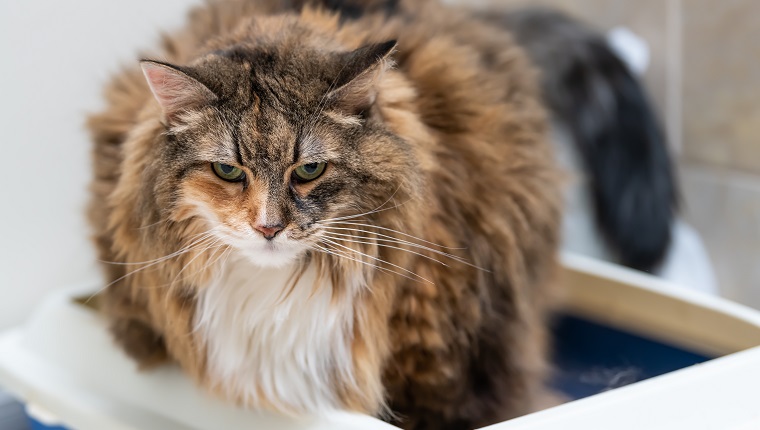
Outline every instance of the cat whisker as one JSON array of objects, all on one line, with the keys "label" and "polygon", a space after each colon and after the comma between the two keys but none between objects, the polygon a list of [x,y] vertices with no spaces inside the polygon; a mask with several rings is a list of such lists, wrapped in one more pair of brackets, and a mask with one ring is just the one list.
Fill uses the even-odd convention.
[{"label": "cat whisker", "polygon": [[[328,233],[323,236],[331,239],[340,240],[351,243],[364,244],[371,245],[404,251],[404,252],[408,252],[430,260],[440,264],[447,267],[449,266],[447,264],[434,258],[415,251],[403,248],[390,245],[373,242],[354,239],[351,239],[352,236],[346,235],[335,236]],[[374,239],[377,240],[383,240],[381,239]],[[344,237],[349,237],[348,239]]]},{"label": "cat whisker", "polygon": [[329,245],[324,244],[320,245],[318,244],[311,245],[311,249],[316,249],[325,253],[332,255],[350,260],[370,267],[374,269],[380,268],[375,264],[369,263],[365,261],[355,258],[351,256],[344,251],[337,250],[334,248],[330,248]]},{"label": "cat whisker", "polygon": [[[122,265],[126,266],[131,265],[138,265],[149,264],[163,261],[180,255],[192,249],[192,247],[199,244],[213,235],[214,228],[205,232],[195,235],[190,238],[194,241],[179,250],[165,256],[156,259],[139,262],[119,262],[99,260],[101,263],[115,265]],[[194,239],[199,236],[203,236],[201,239]]]},{"label": "cat whisker", "polygon": [[[172,285],[178,281],[176,280],[182,280],[187,277],[178,279],[182,273],[186,269],[197,259],[207,251],[213,248],[215,253],[220,247],[224,246],[224,244],[219,244],[220,240],[216,239],[203,249],[198,252],[191,260],[184,264],[184,267],[178,272],[173,281],[169,284]],[[188,276],[193,276],[201,272],[208,266],[204,265],[205,266]]]},{"label": "cat whisker", "polygon": [[[163,287],[167,287],[171,288],[175,286],[177,282],[183,280],[201,273],[216,263],[223,254],[230,250],[230,247],[224,248],[225,244],[220,244],[216,245],[212,244],[202,250],[189,262],[183,267],[173,280],[167,283],[156,286],[146,287],[144,288]],[[188,267],[191,262],[210,249],[214,249],[210,258],[202,267],[191,274],[186,275],[180,279],[177,279],[184,270]],[[219,249],[224,249],[224,250],[220,255],[215,258],[214,256]]]},{"label": "cat whisker", "polygon": [[[334,234],[341,235],[345,235],[356,238],[362,238],[362,236],[353,235],[349,234],[336,232],[336,230],[353,232],[364,233],[374,236],[376,236],[376,240],[406,244],[412,246],[423,249],[457,260],[461,260],[463,262],[467,262],[464,258],[413,242],[387,235],[358,228],[335,227],[329,226],[322,226],[324,230],[329,231]],[[446,249],[461,249],[459,248],[449,248],[428,242],[424,242],[431,245]]]},{"label": "cat whisker", "polygon": [[[329,230],[343,230],[360,232],[377,236],[374,240],[407,245],[432,252],[436,254],[450,258],[458,262],[482,271],[491,273],[490,271],[469,262],[464,258],[428,247],[412,242],[396,238],[391,236],[356,228],[350,228],[323,226],[326,231],[331,234],[359,239],[368,240],[369,238],[365,237],[335,232]],[[359,225],[393,231],[393,232],[414,238],[423,242],[446,249],[466,249],[464,248],[450,248],[435,244],[398,231],[381,227],[377,227],[366,224],[357,224]],[[410,252],[438,262],[438,260],[401,248],[395,248]],[[376,244],[379,246],[388,246],[381,244]],[[357,223],[348,223],[352,225]]]},{"label": "cat whisker", "polygon": [[[220,260],[225,257],[225,255],[231,252],[233,248],[230,246],[228,246],[224,243],[216,246],[213,252],[211,257],[204,267],[196,273],[200,273],[219,263]],[[219,249],[222,249],[222,252],[218,256],[214,257]]]},{"label": "cat whisker", "polygon": [[174,258],[191,251],[202,246],[205,241],[213,237],[210,233],[182,249],[166,256],[150,262],[142,267],[136,269],[110,282],[89,296],[85,303],[89,302],[93,298],[111,286],[139,272],[154,266],[170,258]]},{"label": "cat whisker", "polygon": [[223,250],[219,257],[216,258],[213,262],[209,262],[208,267],[215,265],[223,258],[224,258],[226,254],[231,253],[232,247],[228,246],[224,248],[223,249]]},{"label": "cat whisker", "polygon": [[135,230],[145,230],[163,223],[168,220],[161,220],[163,221],[158,221],[158,222],[143,226],[135,228]]},{"label": "cat whisker", "polygon": [[326,238],[322,238],[322,241],[335,246],[342,248],[346,250],[363,256],[391,266],[401,270],[421,279],[431,284],[435,284],[433,282],[412,271],[374,256],[364,253],[334,241]]},{"label": "cat whisker", "polygon": [[[339,224],[355,226],[372,228],[391,232],[407,237],[414,239],[421,242],[441,248],[445,249],[454,250],[464,250],[468,248],[464,247],[449,247],[425,240],[407,233],[401,232],[401,231],[385,227],[351,221],[342,221],[338,222],[329,222],[323,223],[326,224]],[[358,231],[365,231],[367,230],[355,229]],[[370,232],[374,234],[380,235],[379,233]],[[320,220],[319,224],[323,224],[321,221]],[[335,228],[334,226],[329,228]]]},{"label": "cat whisker", "polygon": [[205,242],[213,237],[212,235],[208,235],[192,244],[178,251],[161,258],[145,263],[134,263],[137,264],[145,264],[144,266],[134,270],[115,280],[107,285],[105,286],[107,287],[125,278],[126,277],[145,269],[152,267],[167,260],[171,258],[175,258],[201,247],[207,245]]},{"label": "cat whisker", "polygon": [[169,222],[172,220],[168,219],[163,219],[165,220],[161,220],[154,223],[136,228],[135,230],[142,230],[146,229],[159,225],[163,223]]},{"label": "cat whisker", "polygon": [[402,204],[389,208],[381,209],[389,202],[390,202],[399,190],[400,186],[399,185],[396,189],[387,200],[373,210],[359,214],[339,217],[323,219],[317,222],[321,223],[331,221],[336,221],[356,218],[372,214],[386,210],[393,209],[398,207],[408,202],[408,200]]},{"label": "cat whisker", "polygon": [[371,211],[359,214],[347,216],[326,219],[319,222],[336,222],[345,220],[349,220],[382,212],[398,208],[409,201],[407,201],[400,204],[396,205],[392,207],[384,208],[378,208]]},{"label": "cat whisker", "polygon": [[344,251],[337,250],[333,248],[330,248],[326,245],[318,245],[314,244],[311,248],[319,250],[327,254],[346,259],[359,263],[384,272],[400,276],[415,282],[422,282],[418,279],[416,279],[399,272],[386,268],[381,267],[375,264],[369,263],[358,259],[351,256]]}]

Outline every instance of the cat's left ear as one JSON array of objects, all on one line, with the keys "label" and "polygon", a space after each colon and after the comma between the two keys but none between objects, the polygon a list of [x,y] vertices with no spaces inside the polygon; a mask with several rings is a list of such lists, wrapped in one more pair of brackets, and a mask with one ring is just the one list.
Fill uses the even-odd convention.
[{"label": "cat's left ear", "polygon": [[341,55],[341,70],[335,82],[335,89],[328,94],[327,99],[336,104],[338,108],[352,115],[359,114],[369,109],[375,101],[377,95],[376,84],[378,80],[384,72],[392,67],[393,63],[391,56],[397,45],[395,39],[384,43],[372,44]]},{"label": "cat's left ear", "polygon": [[217,96],[207,87],[177,67],[167,64],[149,60],[142,60],[140,64],[146,79],[155,98],[161,107],[168,122],[173,122],[181,112],[212,103],[217,100]]}]

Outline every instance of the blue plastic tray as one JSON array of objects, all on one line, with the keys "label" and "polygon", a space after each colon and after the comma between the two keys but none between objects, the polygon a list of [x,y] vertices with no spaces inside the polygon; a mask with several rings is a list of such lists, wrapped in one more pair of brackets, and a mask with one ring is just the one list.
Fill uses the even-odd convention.
[{"label": "blue plastic tray", "polygon": [[584,319],[566,315],[558,317],[555,321],[553,332],[554,341],[552,359],[555,369],[551,383],[553,387],[573,399],[579,399],[707,361],[712,358],[623,331],[600,325]]}]

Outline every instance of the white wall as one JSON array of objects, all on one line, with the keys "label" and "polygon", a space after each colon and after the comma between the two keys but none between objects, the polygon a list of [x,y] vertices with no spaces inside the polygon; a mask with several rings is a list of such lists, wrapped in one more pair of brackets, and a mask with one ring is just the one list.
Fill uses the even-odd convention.
[{"label": "white wall", "polygon": [[149,47],[157,40],[159,30],[175,28],[182,23],[187,9],[196,0],[134,0],[130,1],[76,0],[0,1],[0,177],[0,329],[20,323],[47,293],[57,288],[78,284],[100,282],[84,213],[90,176],[89,141],[83,126],[85,114],[100,107],[100,90],[107,77],[121,64],[136,61],[138,49]]}]

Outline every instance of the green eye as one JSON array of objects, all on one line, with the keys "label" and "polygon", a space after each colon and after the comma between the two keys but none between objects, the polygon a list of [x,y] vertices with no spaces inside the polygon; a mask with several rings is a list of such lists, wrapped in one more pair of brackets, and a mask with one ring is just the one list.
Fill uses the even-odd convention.
[{"label": "green eye", "polygon": [[245,177],[245,173],[239,168],[229,165],[221,163],[216,162],[212,164],[212,169],[217,176],[222,179],[226,181],[233,182],[237,182],[242,181]]},{"label": "green eye", "polygon": [[322,175],[325,170],[327,163],[321,162],[323,163],[312,163],[303,165],[298,167],[294,170],[294,174],[297,180],[304,182],[308,182],[313,180],[317,178]]}]

